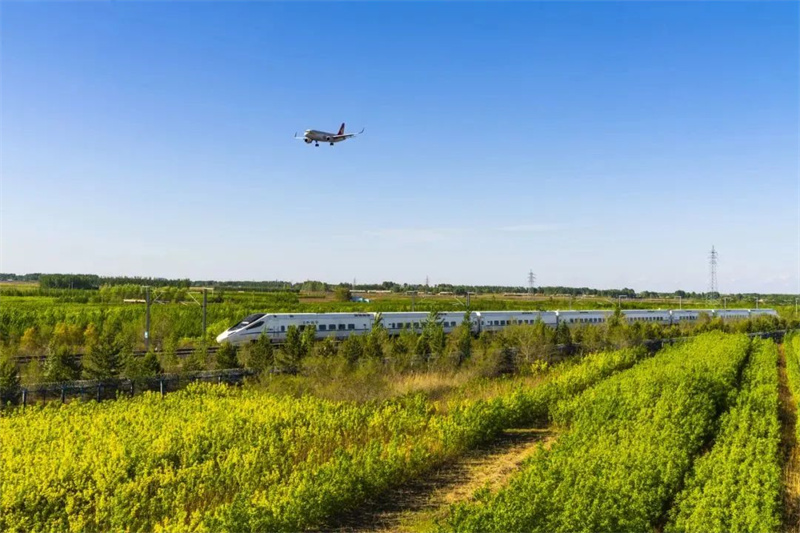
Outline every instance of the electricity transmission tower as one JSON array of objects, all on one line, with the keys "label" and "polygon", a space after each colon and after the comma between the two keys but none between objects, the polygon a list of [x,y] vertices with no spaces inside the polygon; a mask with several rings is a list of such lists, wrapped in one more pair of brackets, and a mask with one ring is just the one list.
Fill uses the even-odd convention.
[{"label": "electricity transmission tower", "polygon": [[710,277],[709,298],[715,298],[718,292],[717,275],[717,259],[718,255],[713,245],[712,247],[709,259],[710,263]]},{"label": "electricity transmission tower", "polygon": [[530,270],[528,274],[528,281],[529,295],[533,296],[533,291],[536,277],[532,270]]}]

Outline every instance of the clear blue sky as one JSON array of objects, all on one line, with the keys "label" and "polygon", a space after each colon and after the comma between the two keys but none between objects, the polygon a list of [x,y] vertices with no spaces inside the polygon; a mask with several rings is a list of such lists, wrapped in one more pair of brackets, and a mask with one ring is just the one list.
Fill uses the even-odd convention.
[{"label": "clear blue sky", "polygon": [[[707,290],[709,248],[717,246],[720,291],[797,292],[800,254],[798,2],[581,2],[231,3],[221,2],[4,2],[0,9],[2,28],[2,221],[0,272],[64,272],[225,279],[424,282],[525,285],[528,269],[534,269],[538,284],[666,290]],[[358,139],[316,148],[291,138],[309,127],[334,131],[344,121],[349,131],[367,129]]]}]

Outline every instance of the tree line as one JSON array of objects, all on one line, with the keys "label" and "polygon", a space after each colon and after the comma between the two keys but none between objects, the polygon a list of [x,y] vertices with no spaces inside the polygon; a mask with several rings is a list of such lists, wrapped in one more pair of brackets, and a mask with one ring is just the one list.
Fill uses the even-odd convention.
[{"label": "tree line", "polygon": [[[251,281],[192,280],[187,278],[173,279],[154,277],[105,276],[91,274],[37,273],[26,274],[0,273],[0,280],[15,281],[39,282],[42,289],[82,289],[99,290],[104,286],[130,285],[158,287],[169,286],[186,289],[193,287],[209,287],[217,289],[231,289],[273,292],[331,292],[339,288],[348,288],[354,291],[380,290],[394,293],[417,292],[437,293],[442,292],[464,295],[468,293],[481,294],[528,293],[531,288],[522,286],[488,285],[473,285],[440,283],[435,285],[402,283],[391,281],[369,284],[331,283],[315,280],[292,282],[279,280]],[[588,287],[541,286],[532,288],[533,294],[549,296],[562,295],[577,297],[586,296],[616,298],[620,297],[629,298],[720,298],[721,294],[679,290],[668,292],[661,292],[645,290],[638,292],[631,288],[611,289],[600,289]],[[734,299],[755,299],[758,295],[754,293],[738,293],[728,296]]]}]

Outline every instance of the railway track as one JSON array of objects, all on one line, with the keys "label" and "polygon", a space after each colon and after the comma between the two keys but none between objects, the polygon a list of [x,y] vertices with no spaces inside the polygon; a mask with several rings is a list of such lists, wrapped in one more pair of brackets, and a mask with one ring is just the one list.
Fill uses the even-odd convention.
[{"label": "railway track", "polygon": [[[47,355],[22,355],[14,357],[14,360],[19,364],[26,364],[35,360],[42,362],[46,361]],[[180,358],[185,358],[187,357],[199,349],[200,348],[180,348],[175,350],[175,355]],[[209,354],[215,354],[220,347],[215,345],[206,347],[206,352]],[[69,355],[69,357],[73,359],[80,360],[87,354],[80,353]],[[132,352],[134,356],[143,356],[148,352],[144,350],[137,350]],[[156,354],[163,353],[159,351],[155,351]]]}]

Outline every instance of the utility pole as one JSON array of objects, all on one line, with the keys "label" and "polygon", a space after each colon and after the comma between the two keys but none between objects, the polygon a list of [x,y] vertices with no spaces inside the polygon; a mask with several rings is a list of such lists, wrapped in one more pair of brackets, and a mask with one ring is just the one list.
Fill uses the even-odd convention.
[{"label": "utility pole", "polygon": [[716,293],[718,292],[717,277],[717,252],[712,244],[712,249],[710,255],[710,289],[709,298],[714,298]]},{"label": "utility pole", "polygon": [[202,327],[203,325],[202,338],[204,344],[206,339],[207,317],[207,288],[203,287],[203,294],[202,317]]},{"label": "utility pole", "polygon": [[412,313],[415,309],[415,297],[416,291],[412,291],[411,294],[411,301]]},{"label": "utility pole", "polygon": [[471,309],[470,308],[470,291],[467,291],[466,298],[466,302],[467,310]]},{"label": "utility pole", "polygon": [[146,313],[145,336],[145,351],[149,351],[150,339],[150,334],[149,336],[150,328],[150,306],[151,302],[150,297],[150,286],[145,286],[146,294]]},{"label": "utility pole", "polygon": [[727,309],[727,297],[723,297],[724,307],[724,309]]},{"label": "utility pole", "polygon": [[535,283],[536,277],[532,270],[530,270],[528,274],[529,295],[532,297]]}]

